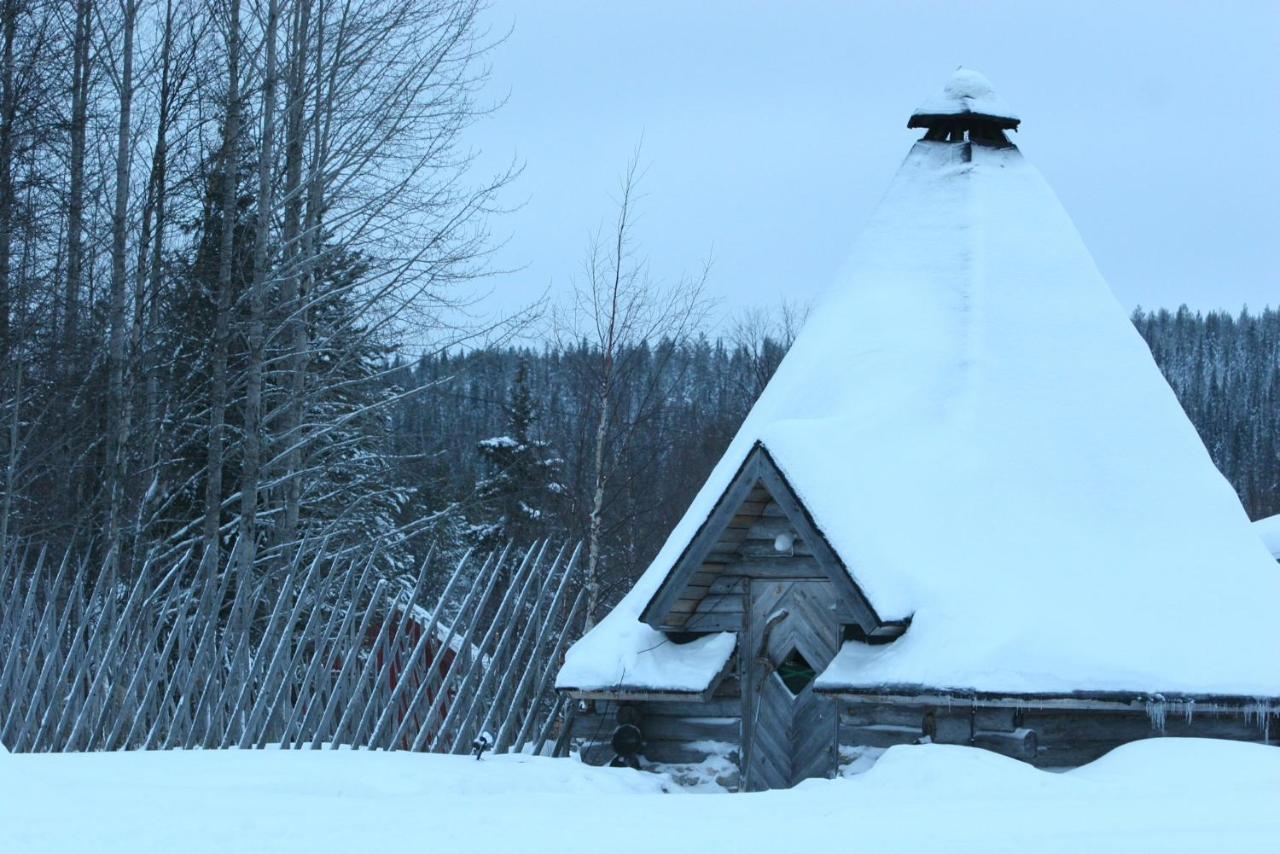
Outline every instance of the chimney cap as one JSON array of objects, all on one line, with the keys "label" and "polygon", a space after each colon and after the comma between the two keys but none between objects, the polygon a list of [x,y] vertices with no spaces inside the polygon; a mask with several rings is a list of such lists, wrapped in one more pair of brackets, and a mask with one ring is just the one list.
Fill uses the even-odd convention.
[{"label": "chimney cap", "polygon": [[908,128],[933,128],[940,125],[990,128],[1004,130],[1016,130],[1021,119],[995,92],[989,80],[979,72],[960,66],[955,70],[939,95],[929,99],[914,111],[908,123]]}]

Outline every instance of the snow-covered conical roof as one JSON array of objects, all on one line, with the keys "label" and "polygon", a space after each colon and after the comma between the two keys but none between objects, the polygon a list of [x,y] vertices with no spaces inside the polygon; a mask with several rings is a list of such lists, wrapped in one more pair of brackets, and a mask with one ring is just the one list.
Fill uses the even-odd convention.
[{"label": "snow-covered conical roof", "polygon": [[853,249],[848,268],[818,306],[722,458],[648,570],[614,611],[570,650],[558,686],[605,689],[622,684],[682,691],[704,688],[730,657],[735,638],[723,633],[676,646],[638,618],[756,444],[762,444],[881,619],[912,619],[903,637],[883,647],[848,642],[818,682],[820,687],[908,686],[1021,694],[1088,690],[1280,697],[1280,637],[1273,629],[1280,573],[1101,274],[1055,194],[1018,149],[959,142],[917,141]]}]

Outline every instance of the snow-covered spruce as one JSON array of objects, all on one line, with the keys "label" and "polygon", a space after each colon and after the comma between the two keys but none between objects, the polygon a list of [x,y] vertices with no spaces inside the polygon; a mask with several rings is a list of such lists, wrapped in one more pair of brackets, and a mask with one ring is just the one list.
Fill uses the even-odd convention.
[{"label": "snow-covered spruce", "polygon": [[537,538],[543,531],[541,524],[547,509],[562,499],[564,488],[559,478],[563,461],[554,453],[549,442],[533,436],[538,414],[528,387],[525,364],[520,363],[506,408],[509,434],[485,438],[476,444],[487,473],[476,483],[473,517],[466,539],[484,550],[499,548],[509,542],[525,542]]}]

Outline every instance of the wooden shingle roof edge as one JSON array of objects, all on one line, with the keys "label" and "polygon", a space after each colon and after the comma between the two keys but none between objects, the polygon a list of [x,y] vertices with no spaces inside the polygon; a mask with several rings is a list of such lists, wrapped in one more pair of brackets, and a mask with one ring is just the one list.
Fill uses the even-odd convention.
[{"label": "wooden shingle roof edge", "polygon": [[661,619],[679,597],[681,591],[714,547],[716,542],[756,483],[763,483],[802,538],[811,543],[815,558],[837,588],[844,593],[858,617],[858,623],[867,635],[872,635],[885,623],[855,580],[843,560],[833,547],[770,454],[762,441],[757,440],[714,505],[641,613],[640,620],[656,628],[661,628]]}]

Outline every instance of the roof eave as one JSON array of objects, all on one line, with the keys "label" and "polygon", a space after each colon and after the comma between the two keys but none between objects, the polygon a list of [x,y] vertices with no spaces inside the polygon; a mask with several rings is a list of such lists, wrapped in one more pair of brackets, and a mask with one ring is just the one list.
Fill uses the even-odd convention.
[{"label": "roof eave", "polygon": [[1239,694],[1133,691],[1108,690],[1059,692],[1007,692],[965,689],[953,689],[916,685],[832,686],[814,685],[815,693],[849,699],[856,699],[896,705],[969,703],[978,707],[1023,707],[1102,710],[1144,710],[1154,704],[1179,705],[1205,712],[1264,711],[1268,714],[1280,715],[1280,696]]},{"label": "roof eave", "polygon": [[961,111],[952,113],[927,112],[912,114],[907,125],[908,129],[925,128],[947,124],[963,124],[984,123],[993,125],[1003,130],[1012,130],[1016,131],[1020,123],[1019,119],[1012,117],[972,111]]}]

